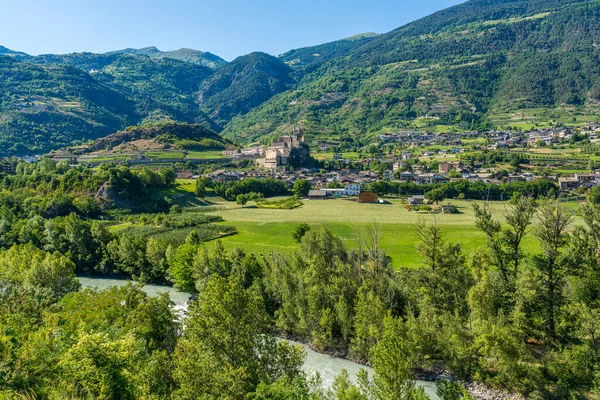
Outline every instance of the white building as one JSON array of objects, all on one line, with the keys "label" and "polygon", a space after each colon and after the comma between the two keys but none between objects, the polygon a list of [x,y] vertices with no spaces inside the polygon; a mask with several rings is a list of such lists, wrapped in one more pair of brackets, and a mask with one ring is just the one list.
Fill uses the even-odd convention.
[{"label": "white building", "polygon": [[383,179],[386,180],[392,180],[394,176],[394,172],[391,170],[385,170],[383,173]]},{"label": "white building", "polygon": [[361,192],[361,185],[358,183],[353,183],[345,186],[344,190],[344,194],[347,196],[359,196]]}]

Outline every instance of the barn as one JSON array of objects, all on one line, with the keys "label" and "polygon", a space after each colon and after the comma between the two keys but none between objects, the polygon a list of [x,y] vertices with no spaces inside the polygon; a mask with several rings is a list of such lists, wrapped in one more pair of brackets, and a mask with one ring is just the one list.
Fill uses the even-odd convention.
[{"label": "barn", "polygon": [[378,196],[376,193],[372,192],[363,192],[359,194],[359,197],[358,202],[361,203],[377,203],[378,201]]}]

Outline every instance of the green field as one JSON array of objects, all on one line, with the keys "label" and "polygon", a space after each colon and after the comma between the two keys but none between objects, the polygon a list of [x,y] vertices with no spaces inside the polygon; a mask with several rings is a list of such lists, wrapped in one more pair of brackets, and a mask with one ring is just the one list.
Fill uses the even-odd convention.
[{"label": "green field", "polygon": [[225,157],[222,155],[222,151],[218,150],[214,151],[210,150],[208,151],[188,151],[186,157],[186,159],[190,160],[197,159],[226,159],[229,157]]},{"label": "green field", "polygon": [[[287,252],[297,247],[291,236],[294,229],[300,223],[307,223],[316,228],[325,227],[340,237],[350,247],[355,245],[359,236],[373,223],[382,224],[382,245],[396,268],[418,266],[422,261],[415,248],[416,238],[413,225],[421,219],[433,223],[436,218],[442,226],[446,240],[460,243],[467,254],[485,244],[485,236],[474,227],[475,218],[470,201],[452,201],[462,213],[452,214],[425,215],[406,211],[400,201],[392,199],[391,204],[362,204],[345,200],[305,201],[302,207],[291,210],[276,210],[247,207],[243,208],[221,200],[215,200],[215,204],[222,205],[225,209],[215,212],[224,218],[224,224],[236,226],[238,234],[222,239],[227,248],[239,247],[255,253]],[[493,211],[500,219],[504,211],[505,203],[497,202],[492,204]],[[529,236],[525,243],[527,251],[537,251],[537,244],[534,238]],[[582,223],[579,219],[574,223]]]},{"label": "green field", "polygon": [[[422,214],[406,211],[402,200],[388,199],[390,204],[360,204],[354,201],[342,199],[319,201],[304,200],[304,205],[293,210],[279,209],[263,209],[255,207],[253,202],[242,208],[234,203],[226,201],[219,197],[209,195],[206,199],[199,199],[194,196],[194,180],[178,179],[178,188],[169,193],[174,203],[186,207],[215,207],[214,213],[223,217],[225,225],[235,226],[238,233],[222,239],[224,246],[229,249],[239,247],[258,254],[293,251],[297,246],[292,237],[292,232],[299,223],[307,223],[316,229],[325,227],[341,238],[348,247],[355,246],[357,239],[373,223],[382,224],[382,245],[396,268],[418,266],[422,261],[416,250],[416,239],[414,225],[421,219],[431,223],[436,220],[442,225],[444,236],[447,241],[460,243],[467,254],[485,244],[485,237],[475,226],[475,217],[471,205],[478,201],[462,200],[452,200],[445,202],[457,206],[460,214]],[[501,221],[507,206],[506,202],[491,202],[492,211]],[[536,240],[531,235],[525,242],[526,250],[532,252],[538,249]],[[577,216],[573,224],[581,224],[582,220]],[[573,210],[577,208],[577,204],[572,203]]]}]

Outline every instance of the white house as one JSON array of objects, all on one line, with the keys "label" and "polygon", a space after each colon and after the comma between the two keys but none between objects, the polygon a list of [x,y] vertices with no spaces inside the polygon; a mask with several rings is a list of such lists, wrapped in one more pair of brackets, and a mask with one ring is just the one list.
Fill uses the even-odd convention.
[{"label": "white house", "polygon": [[394,174],[392,170],[385,170],[383,173],[383,179],[386,180],[392,180],[394,176]]},{"label": "white house", "polygon": [[358,183],[353,183],[345,186],[344,190],[344,194],[347,196],[359,196],[361,192],[361,185]]}]

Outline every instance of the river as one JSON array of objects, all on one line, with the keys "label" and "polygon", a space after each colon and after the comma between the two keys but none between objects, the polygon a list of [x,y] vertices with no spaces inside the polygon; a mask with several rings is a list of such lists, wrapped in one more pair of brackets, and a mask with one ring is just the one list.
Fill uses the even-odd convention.
[{"label": "river", "polygon": [[[324,387],[329,388],[335,378],[343,369],[347,370],[351,378],[355,381],[357,372],[362,368],[366,370],[371,377],[374,371],[370,368],[348,360],[331,356],[313,351],[306,344],[294,343],[303,346],[307,354],[304,367],[309,374],[318,372],[322,379]],[[156,285],[146,285],[141,289],[150,296],[155,297],[163,293],[168,293],[171,299],[175,304],[175,310],[184,310],[191,294],[179,291],[173,287]],[[88,277],[77,277],[84,288],[96,288],[100,290],[115,286],[123,286],[127,284],[128,280],[118,279],[112,279]],[[436,393],[436,388],[434,382],[421,381],[417,381],[417,385],[424,388],[426,394],[433,400],[440,400]]]}]

